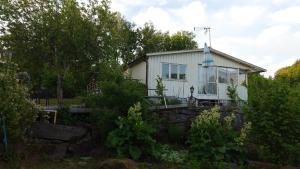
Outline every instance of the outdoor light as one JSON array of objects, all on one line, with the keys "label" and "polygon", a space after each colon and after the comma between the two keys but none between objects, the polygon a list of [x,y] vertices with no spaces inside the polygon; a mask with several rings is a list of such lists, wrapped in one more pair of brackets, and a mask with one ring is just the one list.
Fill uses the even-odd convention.
[{"label": "outdoor light", "polygon": [[193,97],[194,87],[192,87],[194,86],[190,87],[191,97]]}]

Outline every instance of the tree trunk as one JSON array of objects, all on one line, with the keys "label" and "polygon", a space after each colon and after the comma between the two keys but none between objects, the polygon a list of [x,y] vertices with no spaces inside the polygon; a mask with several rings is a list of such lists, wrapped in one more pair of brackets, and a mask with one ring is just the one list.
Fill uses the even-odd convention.
[{"label": "tree trunk", "polygon": [[60,74],[58,74],[57,77],[57,99],[59,108],[61,108],[63,105],[63,76]]}]

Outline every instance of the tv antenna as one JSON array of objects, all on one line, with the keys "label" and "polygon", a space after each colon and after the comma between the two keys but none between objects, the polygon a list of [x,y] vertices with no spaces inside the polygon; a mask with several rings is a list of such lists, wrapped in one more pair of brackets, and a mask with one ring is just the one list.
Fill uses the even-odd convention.
[{"label": "tv antenna", "polygon": [[209,37],[209,46],[212,47],[211,42],[211,31],[210,33],[211,28],[207,26],[208,27],[194,27],[194,31],[204,31],[205,35],[206,34],[208,33]]}]

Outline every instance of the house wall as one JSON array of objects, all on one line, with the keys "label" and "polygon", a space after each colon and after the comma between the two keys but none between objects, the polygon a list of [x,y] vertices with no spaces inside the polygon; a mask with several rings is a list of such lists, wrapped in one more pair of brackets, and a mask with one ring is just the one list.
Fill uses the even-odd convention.
[{"label": "house wall", "polygon": [[[228,100],[227,91],[227,84],[217,84],[218,95],[202,95],[198,94],[198,83],[199,79],[198,74],[199,64],[201,64],[204,59],[202,52],[191,52],[189,53],[185,53],[162,55],[150,56],[148,60],[148,65],[149,69],[148,78],[148,95],[151,96],[155,96],[156,81],[157,75],[162,76],[162,63],[166,63],[185,64],[187,65],[186,76],[186,80],[163,80],[163,83],[166,88],[165,94],[168,96],[174,96],[182,98],[190,97],[190,87],[194,86],[195,91],[194,92],[194,97],[201,99],[215,99]],[[250,68],[241,64],[234,62],[223,57],[218,55],[212,54],[213,59],[216,66],[228,67],[246,69],[250,69]],[[244,100],[247,100],[247,89],[242,86],[238,86],[237,88],[239,96]]]},{"label": "house wall", "polygon": [[130,74],[133,79],[136,79],[145,84],[146,84],[146,62],[142,62],[132,67],[127,70],[129,74]]}]

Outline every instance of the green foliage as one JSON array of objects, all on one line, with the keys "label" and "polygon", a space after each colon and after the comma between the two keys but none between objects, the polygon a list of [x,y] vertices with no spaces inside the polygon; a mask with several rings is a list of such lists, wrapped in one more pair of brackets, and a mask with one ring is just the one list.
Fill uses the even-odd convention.
[{"label": "green foliage", "polygon": [[300,84],[300,60],[297,60],[293,65],[282,68],[277,71],[276,70],[275,77],[277,79],[282,79],[280,78],[287,79],[289,80],[291,84]]},{"label": "green foliage", "polygon": [[234,84],[232,79],[231,82],[229,86],[227,86],[227,94],[230,99],[231,105],[233,106],[237,106],[240,100],[241,100],[239,96],[238,97],[237,89],[237,85]]},{"label": "green foliage", "polygon": [[300,164],[300,158],[299,154],[300,132],[300,86],[290,86],[289,82],[281,79],[268,79],[258,75],[252,75],[249,79],[249,85],[248,89],[249,93],[249,101],[247,109],[246,107],[247,120],[251,122],[253,129],[251,132],[251,142],[257,145],[258,148],[261,155],[260,158],[267,160],[271,162],[287,164]]},{"label": "green foliage", "polygon": [[126,113],[130,106],[138,102],[144,103],[144,97],[146,94],[146,89],[145,85],[135,80],[124,78],[120,71],[113,72],[113,70],[109,73],[104,73],[111,76],[106,77],[102,76],[102,80],[98,82],[99,90],[98,92],[92,91],[86,97],[85,101],[89,107],[104,107],[115,110],[115,112]]},{"label": "green foliage", "polygon": [[140,103],[138,103],[132,107],[130,107],[128,113],[127,117],[119,117],[117,121],[118,128],[111,132],[108,137],[107,142],[108,146],[115,149],[120,156],[130,157],[136,160],[143,156],[154,156],[156,149],[156,142],[153,138],[154,131],[156,130],[152,127],[142,119],[141,107]]},{"label": "green foliage", "polygon": [[224,124],[221,123],[220,116],[219,107],[215,107],[210,110],[206,110],[196,117],[191,126],[190,135],[188,139],[188,143],[190,144],[189,150],[190,158],[197,160],[211,162],[220,162],[222,161],[229,162],[242,160],[243,156],[243,147],[246,136],[250,126],[249,124],[246,124],[244,128],[240,131],[235,131],[232,127],[232,122],[235,117],[232,114],[225,117],[224,120]]},{"label": "green foliage", "polygon": [[169,145],[160,145],[158,149],[159,149],[158,157],[157,158],[164,161],[174,163],[183,163],[187,156],[187,151],[183,150],[176,150],[172,149]]},{"label": "green foliage", "polygon": [[145,94],[145,89],[144,85],[136,81],[132,80],[124,80],[119,82],[111,81],[100,82],[101,88],[101,92],[97,93],[90,93],[87,98],[86,100],[89,107],[105,107],[110,109],[114,109],[116,111],[124,113],[130,106],[139,101],[143,102],[143,101]]},{"label": "green foliage", "polygon": [[[85,90],[91,71],[91,67],[96,63],[104,63],[108,64],[121,58],[126,63],[134,57],[134,52],[136,48],[137,36],[133,24],[127,21],[119,14],[110,10],[110,2],[106,0],[99,1],[95,0],[87,1],[85,5],[79,5],[79,2],[75,0],[41,0],[29,1],[17,0],[15,1],[0,1],[0,22],[4,24],[0,31],[0,44],[12,54],[12,59],[19,64],[21,69],[29,73],[34,83],[34,90],[41,90],[41,83],[45,83],[53,90],[57,90],[57,97],[61,102],[63,95],[63,90],[67,90],[64,94],[71,95],[80,91]],[[48,69],[50,75],[49,79],[44,79],[43,74],[44,69]],[[57,88],[53,87],[57,84]]]},{"label": "green foliage", "polygon": [[30,101],[28,96],[27,89],[23,86],[18,83],[16,79],[16,67],[13,63],[7,62],[3,64],[0,63],[0,112],[5,121],[8,132],[8,136],[10,140],[22,139],[26,132],[34,121],[36,120],[37,114],[37,110],[34,103]]},{"label": "green foliage", "polygon": [[137,50],[138,56],[145,56],[146,53],[156,52],[169,51],[176,50],[193,49],[197,48],[197,44],[195,40],[194,39],[195,35],[191,32],[184,31],[178,32],[172,35],[169,34],[169,32],[163,32],[156,30],[153,24],[151,23],[147,23],[143,26],[145,27],[140,28],[137,30],[138,36],[138,44],[139,48]]},{"label": "green foliage", "polygon": [[163,97],[164,96],[164,92],[165,86],[163,85],[162,78],[161,77],[157,75],[156,82],[156,87],[155,94],[156,92],[157,96],[159,96]]}]

